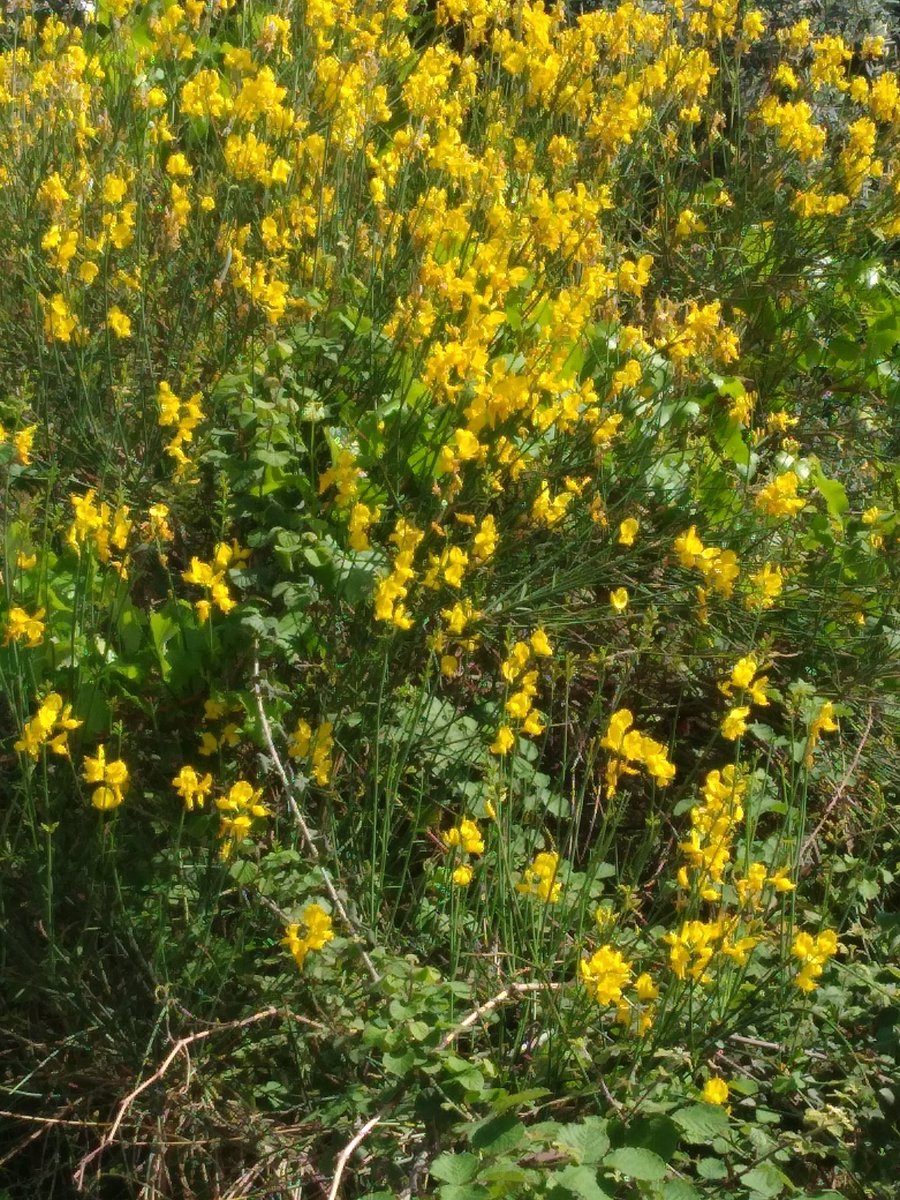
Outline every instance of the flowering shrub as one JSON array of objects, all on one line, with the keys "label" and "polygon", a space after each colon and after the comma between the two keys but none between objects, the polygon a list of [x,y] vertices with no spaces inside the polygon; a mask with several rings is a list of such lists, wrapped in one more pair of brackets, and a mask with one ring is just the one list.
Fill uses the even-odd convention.
[{"label": "flowering shrub", "polygon": [[103,0],[83,21],[11,3],[0,26],[0,197],[3,538],[4,922],[12,927],[4,995],[16,1047],[7,1057],[9,1103],[26,1131],[3,1157],[13,1195],[38,1120],[57,1172],[97,1197],[125,1170],[138,1195],[284,1194],[313,1185],[330,1195],[623,1196],[893,1196],[873,1131],[891,1120],[893,976],[885,796],[895,784],[899,293],[889,270],[900,230],[900,85],[886,38],[778,21],[732,0],[634,3],[578,14],[531,0],[305,0],[301,3]]}]

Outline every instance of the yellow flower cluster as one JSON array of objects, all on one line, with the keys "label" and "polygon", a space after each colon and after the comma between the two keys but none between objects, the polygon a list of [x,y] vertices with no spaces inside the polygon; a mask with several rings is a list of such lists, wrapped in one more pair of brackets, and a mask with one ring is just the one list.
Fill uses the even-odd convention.
[{"label": "yellow flower cluster", "polygon": [[[705,546],[697,534],[696,526],[692,526],[674,540],[674,547],[680,563],[685,569],[695,569],[701,572],[707,585],[723,596],[730,597],[740,572],[740,568],[737,556],[734,551],[714,546]],[[706,589],[699,589],[698,594],[701,603],[701,607],[705,606],[707,594]]]},{"label": "yellow flower cluster", "polygon": [[25,648],[34,648],[40,645],[44,636],[45,624],[43,619],[45,615],[45,608],[40,608],[30,615],[23,607],[15,606],[9,610],[3,644],[7,646],[11,642],[25,641]]},{"label": "yellow flower cluster", "polygon": [[85,757],[83,767],[83,779],[88,783],[96,786],[91,796],[91,802],[94,807],[102,811],[111,810],[121,805],[130,780],[129,769],[122,759],[106,760],[105,746],[101,744],[97,749],[95,757]]},{"label": "yellow flower cluster", "polygon": [[748,782],[744,773],[732,763],[719,770],[708,771],[703,788],[702,803],[691,808],[691,832],[688,840],[680,844],[680,848],[694,874],[693,879],[685,865],[679,869],[678,880],[681,887],[687,891],[694,883],[702,899],[712,902],[720,900],[724,873],[731,861],[732,844],[734,836],[744,818],[743,800]]},{"label": "yellow flower cluster", "polygon": [[172,784],[184,803],[186,811],[191,812],[196,807],[201,809],[212,788],[213,782],[211,773],[200,776],[192,765],[184,765],[173,779]]},{"label": "yellow flower cluster", "polygon": [[740,917],[734,916],[707,922],[699,920],[686,920],[677,932],[673,931],[664,935],[663,940],[669,947],[669,966],[679,980],[688,979],[706,985],[713,983],[713,976],[708,969],[715,955],[721,955],[742,966],[746,964],[750,953],[759,943],[760,937],[754,934],[740,933]]},{"label": "yellow flower cluster", "polygon": [[795,471],[788,471],[776,477],[768,484],[761,489],[756,498],[756,505],[759,510],[767,515],[775,517],[796,515],[805,506],[805,501],[797,495],[798,477]]},{"label": "yellow flower cluster", "polygon": [[201,623],[205,623],[209,618],[213,604],[221,612],[227,614],[235,607],[236,602],[230,591],[226,577],[228,571],[238,569],[249,560],[250,551],[233,540],[231,544],[223,542],[217,544],[211,562],[204,562],[194,555],[188,570],[181,573],[184,581],[206,589],[207,597],[195,602],[195,608]]},{"label": "yellow flower cluster", "polygon": [[159,425],[163,428],[172,428],[175,432],[165,448],[167,453],[175,459],[177,464],[176,473],[182,477],[191,465],[184,447],[193,443],[194,431],[204,418],[201,403],[201,393],[195,393],[185,401],[180,400],[166,381],[159,383],[157,398],[159,409]]},{"label": "yellow flower cluster", "polygon": [[298,967],[302,968],[310,951],[321,951],[334,937],[332,919],[329,913],[317,902],[306,905],[301,915],[301,922],[291,923],[286,927],[285,934],[281,944],[287,946],[293,956]]},{"label": "yellow flower cluster", "polygon": [[635,764],[643,767],[659,786],[666,787],[675,777],[676,769],[669,759],[665,746],[633,728],[634,718],[630,710],[620,709],[611,715],[607,729],[600,742],[602,747],[611,751],[612,755],[606,767],[606,793],[608,798],[615,794],[620,777],[624,774],[635,775],[639,773]]},{"label": "yellow flower cluster", "polygon": [[96,505],[96,491],[92,487],[82,496],[72,493],[69,498],[73,509],[73,520],[67,535],[67,544],[80,553],[81,548],[87,544],[93,545],[101,562],[111,564],[123,579],[128,576],[124,561],[112,560],[112,550],[125,551],[133,523],[128,507],[122,504],[114,510],[104,501]]},{"label": "yellow flower cluster", "polygon": [[321,495],[334,486],[337,492],[336,503],[342,507],[349,506],[359,493],[359,486],[363,473],[356,463],[356,458],[352,451],[346,448],[338,451],[334,465],[322,473],[319,480],[318,492]]},{"label": "yellow flower cluster", "polygon": [[840,949],[836,933],[826,929],[814,937],[806,932],[801,932],[796,935],[791,948],[791,952],[803,965],[793,981],[802,992],[811,992],[815,989],[827,963]]},{"label": "yellow flower cluster", "polygon": [[44,744],[54,753],[65,756],[69,755],[68,742],[69,732],[80,727],[83,722],[72,717],[72,705],[64,702],[61,694],[53,692],[47,695],[40,703],[34,717],[24,725],[21,738],[14,743],[14,750],[27,754],[36,761]]},{"label": "yellow flower cluster", "polygon": [[[451,849],[459,848],[465,855],[478,856],[484,854],[485,846],[483,836],[477,822],[469,818],[463,818],[458,825],[448,830],[444,838],[447,847]],[[467,886],[473,878],[473,868],[469,862],[457,863],[452,873],[452,881],[459,886]]]},{"label": "yellow flower cluster", "polygon": [[[527,669],[535,658],[552,658],[553,650],[544,628],[538,628],[533,632],[528,641],[520,640],[516,642],[501,665],[501,674],[507,683],[515,688],[505,702],[505,711],[508,717],[520,723],[520,732],[530,736],[539,736],[545,728],[541,714],[533,706],[534,698],[537,694],[539,671],[535,668]],[[502,724],[499,728],[494,741],[489,748],[494,755],[507,755],[514,745],[516,736],[510,724]]]},{"label": "yellow flower cluster", "polygon": [[562,892],[562,881],[558,879],[560,856],[556,851],[538,852],[530,865],[523,870],[521,880],[516,885],[516,891],[524,895],[534,896],[547,903],[558,903]]},{"label": "yellow flower cluster", "polygon": [[224,860],[230,858],[235,846],[246,838],[250,833],[254,819],[261,819],[271,815],[270,810],[261,802],[262,790],[253,788],[251,784],[244,780],[239,780],[231,786],[226,795],[218,798],[214,803],[221,814],[219,836],[221,840],[220,857]]},{"label": "yellow flower cluster", "polygon": [[724,737],[733,741],[742,736],[747,727],[747,719],[750,715],[750,705],[767,706],[769,702],[766,690],[769,677],[756,675],[760,665],[752,654],[738,660],[731,672],[729,679],[719,684],[719,688],[723,695],[731,699],[735,690],[743,694],[739,698],[748,702],[731,708],[721,724],[721,730]]},{"label": "yellow flower cluster", "polygon": [[403,630],[411,629],[413,622],[404,602],[408,594],[408,585],[414,577],[413,563],[416,551],[424,536],[421,531],[401,517],[398,521],[389,539],[397,548],[390,573],[380,579],[376,585],[374,597],[374,614],[376,620],[388,622]]},{"label": "yellow flower cluster", "polygon": [[[33,444],[37,429],[36,423],[19,428],[12,436],[12,441],[16,456],[16,461],[23,466],[31,466]],[[9,434],[0,423],[0,446],[8,440]]]},{"label": "yellow flower cluster", "polygon": [[321,722],[314,732],[308,722],[300,718],[288,740],[288,754],[293,759],[306,759],[310,761],[312,775],[317,784],[324,786],[330,781],[333,765],[333,723],[329,721]]}]

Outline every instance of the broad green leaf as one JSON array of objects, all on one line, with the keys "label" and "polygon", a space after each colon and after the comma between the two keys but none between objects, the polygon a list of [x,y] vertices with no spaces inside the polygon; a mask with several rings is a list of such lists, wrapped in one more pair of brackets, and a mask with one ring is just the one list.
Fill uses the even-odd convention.
[{"label": "broad green leaf", "polygon": [[642,1181],[651,1182],[663,1179],[667,1172],[666,1164],[656,1153],[645,1148],[626,1146],[615,1150],[604,1159],[604,1165],[632,1178]]},{"label": "broad green leaf", "polygon": [[671,1160],[677,1148],[679,1140],[679,1130],[670,1117],[658,1114],[637,1119],[629,1128],[626,1137],[629,1146],[642,1147],[653,1151],[667,1162]]},{"label": "broad green leaf", "polygon": [[716,1181],[726,1178],[728,1174],[728,1170],[727,1165],[718,1158],[710,1157],[703,1157],[698,1160],[696,1166],[697,1172],[701,1178],[712,1181]]},{"label": "broad green leaf", "polygon": [[563,1192],[580,1197],[584,1200],[610,1200],[609,1196],[598,1184],[596,1171],[588,1166],[571,1165],[553,1172],[548,1179],[548,1191],[555,1192]]},{"label": "broad green leaf", "polygon": [[690,1181],[680,1179],[662,1181],[656,1194],[660,1200],[700,1200],[700,1194]]},{"label": "broad green leaf", "polygon": [[826,477],[818,466],[813,474],[814,483],[826,502],[826,506],[830,515],[839,519],[846,512],[849,506],[849,501],[844,485],[837,480]]},{"label": "broad green leaf", "polygon": [[476,1175],[479,1163],[477,1156],[469,1152],[464,1152],[456,1154],[447,1152],[439,1155],[429,1166],[429,1172],[436,1179],[444,1183],[460,1185],[470,1182]]},{"label": "broad green leaf", "polygon": [[439,1190],[440,1200],[481,1200],[489,1195],[488,1190],[480,1184],[474,1183],[468,1183],[463,1185],[445,1184]]},{"label": "broad green leaf", "polygon": [[496,1155],[508,1152],[520,1144],[524,1138],[526,1132],[524,1124],[511,1112],[487,1119],[477,1126],[471,1135],[470,1141],[473,1148]]},{"label": "broad green leaf", "polygon": [[524,1091],[501,1096],[491,1101],[491,1106],[496,1114],[500,1114],[511,1108],[520,1108],[546,1096],[550,1094],[549,1089],[543,1088],[532,1088]]},{"label": "broad green leaf", "polygon": [[692,1144],[709,1144],[713,1138],[726,1135],[730,1127],[728,1115],[721,1106],[702,1103],[698,1103],[674,1112],[672,1119],[681,1131],[686,1141]]},{"label": "broad green leaf", "polygon": [[740,1176],[741,1183],[757,1196],[762,1197],[767,1200],[780,1194],[785,1188],[788,1182],[780,1170],[771,1163],[765,1162]]},{"label": "broad green leaf", "polygon": [[599,1118],[590,1118],[582,1123],[564,1126],[554,1141],[556,1147],[569,1155],[579,1164],[593,1164],[601,1161],[609,1148],[609,1138],[607,1132],[607,1122]]}]

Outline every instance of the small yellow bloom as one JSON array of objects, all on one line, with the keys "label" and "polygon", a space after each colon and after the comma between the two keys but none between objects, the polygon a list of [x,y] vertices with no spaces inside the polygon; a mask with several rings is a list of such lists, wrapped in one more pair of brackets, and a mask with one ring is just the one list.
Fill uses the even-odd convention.
[{"label": "small yellow bloom", "polygon": [[718,1077],[714,1076],[708,1079],[705,1084],[702,1093],[702,1097],[703,1101],[709,1104],[720,1105],[725,1105],[729,1096],[729,1087],[726,1081]]},{"label": "small yellow bloom", "polygon": [[130,336],[132,328],[130,318],[117,306],[112,306],[109,310],[107,316],[107,324],[110,329],[118,338],[123,339]]},{"label": "small yellow bloom", "polygon": [[721,723],[721,731],[724,737],[733,741],[740,737],[747,731],[747,718],[750,714],[750,706],[738,706],[731,709]]},{"label": "small yellow bloom", "polygon": [[281,944],[289,948],[299,968],[303,967],[307,955],[312,951],[321,951],[327,943],[334,939],[334,935],[331,915],[318,903],[311,903],[304,908],[300,922],[288,924]]},{"label": "small yellow bloom", "polygon": [[508,754],[515,744],[515,736],[511,728],[506,725],[501,725],[497,732],[494,742],[490,745],[489,750],[493,754],[502,756]]},{"label": "small yellow bloom", "polygon": [[455,885],[462,887],[468,886],[471,882],[474,874],[473,869],[470,864],[461,864],[455,868],[452,874],[452,880]]},{"label": "small yellow bloom", "polygon": [[610,592],[610,605],[618,612],[623,612],[626,608],[629,602],[629,594],[626,588],[621,587]]},{"label": "small yellow bloom", "polygon": [[459,846],[467,853],[477,855],[483,854],[485,849],[483,838],[476,822],[468,818],[464,818],[458,826],[452,828],[448,831],[445,839],[448,846],[453,847]]},{"label": "small yellow bloom", "polygon": [[42,607],[33,614],[29,614],[24,608],[14,607],[9,610],[8,621],[3,644],[8,644],[13,641],[25,640],[26,648],[36,648],[43,639],[45,626],[43,619],[45,611]]},{"label": "small yellow bloom", "polygon": [[166,165],[166,172],[172,177],[188,177],[193,175],[193,169],[184,154],[179,152],[169,156]]},{"label": "small yellow bloom", "polygon": [[116,807],[122,803],[125,791],[129,785],[130,777],[127,765],[120,759],[106,761],[105,747],[101,744],[97,749],[96,757],[85,756],[82,775],[86,783],[101,785],[92,797],[92,803],[96,808],[105,809]]},{"label": "small yellow bloom", "polygon": [[530,640],[531,650],[536,656],[547,657],[551,657],[553,653],[551,644],[543,627],[538,627],[531,636]]},{"label": "small yellow bloom", "polygon": [[632,546],[635,540],[639,529],[639,522],[636,518],[630,517],[620,522],[618,540],[620,544],[626,546]]}]

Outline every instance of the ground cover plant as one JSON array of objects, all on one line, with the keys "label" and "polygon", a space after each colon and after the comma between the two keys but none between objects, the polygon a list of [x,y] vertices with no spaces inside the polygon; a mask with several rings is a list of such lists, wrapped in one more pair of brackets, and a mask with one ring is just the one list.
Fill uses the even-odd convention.
[{"label": "ground cover plant", "polygon": [[302,0],[284,4],[109,1],[96,9],[7,4],[0,32],[0,479],[2,483],[0,1197],[490,1197],[857,1200],[895,1197],[900,1049],[897,791],[898,623],[900,87],[891,45],[876,26],[849,34],[719,0],[575,11],[516,0]]}]

